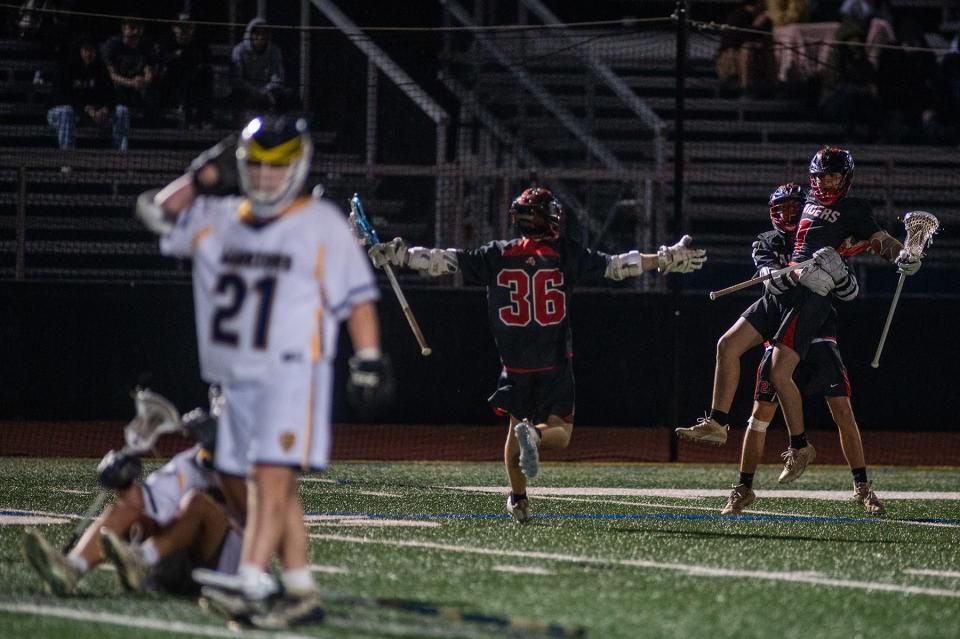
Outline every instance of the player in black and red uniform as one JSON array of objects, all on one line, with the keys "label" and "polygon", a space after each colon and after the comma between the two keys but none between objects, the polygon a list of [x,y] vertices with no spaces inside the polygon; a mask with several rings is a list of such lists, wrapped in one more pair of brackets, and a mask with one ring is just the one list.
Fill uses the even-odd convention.
[{"label": "player in black and red uniform", "polygon": [[[837,320],[835,310],[813,340],[806,356],[797,368],[794,377],[803,394],[823,396],[839,429],[842,447],[854,477],[854,498],[861,503],[869,514],[883,514],[885,509],[868,482],[861,439],[850,401],[851,387],[837,344]],[[778,410],[777,397],[769,378],[773,345],[766,341],[764,355],[758,367],[753,409],[743,440],[739,480],[733,489],[722,514],[738,514],[755,500],[753,479],[763,451],[766,430]],[[753,243],[752,257],[760,272],[780,269],[789,263],[794,244],[794,236],[804,199],[802,190],[796,183],[779,186],[770,197],[770,215],[774,230],[761,233]],[[778,302],[780,295],[796,285],[792,280],[785,278],[770,282],[764,295],[743,315],[753,326],[769,328],[779,322]],[[798,478],[815,456],[815,449],[808,443],[804,432],[790,432],[790,446],[783,456],[786,465],[778,480],[785,484]],[[848,268],[831,292],[834,298],[845,302],[855,298],[859,290],[854,273]]]},{"label": "player in black and red uniform", "polygon": [[852,242],[869,248],[898,267],[900,272],[911,276],[919,270],[920,262],[902,250],[902,244],[879,227],[873,216],[870,205],[864,200],[847,196],[852,183],[854,167],[853,158],[848,151],[834,147],[823,147],[813,156],[809,168],[811,190],[806,200],[796,234],[792,262],[797,263],[816,256],[821,263],[791,275],[801,285],[783,294],[779,328],[773,339],[774,347],[771,358],[770,379],[778,395],[786,423],[792,432],[803,432],[804,426],[801,394],[793,378],[797,364],[804,358],[813,339],[817,337],[833,311],[831,300],[817,289],[816,282],[831,274],[819,266],[832,262],[837,250]]},{"label": "player in black and red uniform", "polygon": [[562,234],[563,212],[560,204],[547,188],[528,188],[510,206],[511,220],[522,236],[518,239],[491,242],[473,250],[408,248],[401,238],[371,247],[370,254],[375,265],[406,266],[436,276],[460,271],[466,283],[487,286],[488,316],[503,366],[497,390],[488,400],[498,414],[509,416],[510,424],[504,455],[511,491],[505,508],[520,524],[529,520],[529,504],[526,494],[526,481],[535,477],[539,467],[539,449],[564,449],[570,442],[574,411],[574,384],[568,298],[577,282],[591,278],[619,280],[651,270],[685,273],[699,269],[707,259],[703,250],[688,248],[692,238],[685,236],[676,244],[649,255],[635,251],[613,256],[587,249]]}]

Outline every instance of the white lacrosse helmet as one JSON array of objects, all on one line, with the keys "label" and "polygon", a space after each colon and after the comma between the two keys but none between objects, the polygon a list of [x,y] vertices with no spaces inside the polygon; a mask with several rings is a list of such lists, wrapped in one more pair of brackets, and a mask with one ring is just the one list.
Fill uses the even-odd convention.
[{"label": "white lacrosse helmet", "polygon": [[237,151],[238,174],[241,188],[250,201],[253,215],[261,219],[274,217],[280,213],[302,193],[312,159],[312,143],[306,120],[284,116],[260,116],[250,121],[241,133]]}]

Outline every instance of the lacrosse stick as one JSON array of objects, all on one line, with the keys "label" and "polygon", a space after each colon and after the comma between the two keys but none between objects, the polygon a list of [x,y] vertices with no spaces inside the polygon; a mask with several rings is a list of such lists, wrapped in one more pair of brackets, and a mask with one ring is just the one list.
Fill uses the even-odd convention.
[{"label": "lacrosse stick", "polygon": [[[383,268],[411,329],[420,347],[422,356],[429,356],[433,350],[428,346],[416,319],[400,287],[392,268],[390,264],[385,264]],[[350,223],[358,237],[364,246],[379,244],[380,240],[375,230],[365,214],[362,203],[358,195],[354,194],[350,201],[351,212],[349,216]]]},{"label": "lacrosse stick", "polygon": [[801,269],[814,264],[814,259],[812,258],[803,262],[785,267],[768,273],[762,276],[758,276],[745,281],[717,291],[711,291],[708,296],[712,301],[726,295],[755,285],[785,274],[789,272]]},{"label": "lacrosse stick", "polygon": [[[913,260],[921,260],[924,256],[924,249],[932,243],[933,235],[938,231],[939,221],[933,214],[923,211],[913,211],[907,213],[903,220],[906,231],[906,236],[903,249]],[[874,357],[870,364],[872,368],[878,368],[879,361],[902,289],[906,275],[901,272],[882,331]]]},{"label": "lacrosse stick", "polygon": [[[148,389],[138,388],[131,393],[135,406],[136,415],[124,428],[125,446],[120,450],[120,455],[140,455],[152,449],[161,435],[181,431],[182,424],[178,410],[163,396]],[[107,497],[107,490],[101,487],[92,503],[79,521],[64,548],[64,553],[68,552],[79,539]]]}]

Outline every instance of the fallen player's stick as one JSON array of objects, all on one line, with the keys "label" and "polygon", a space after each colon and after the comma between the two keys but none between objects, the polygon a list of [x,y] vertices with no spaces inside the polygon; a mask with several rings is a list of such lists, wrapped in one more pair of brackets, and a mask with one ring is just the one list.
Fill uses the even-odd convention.
[{"label": "fallen player's stick", "polygon": [[717,291],[711,291],[709,294],[710,299],[714,300],[731,293],[747,288],[790,272],[804,268],[813,264],[815,260],[812,258],[803,262],[776,270],[762,276],[758,276],[745,281]]},{"label": "fallen player's stick", "polygon": [[[429,356],[433,350],[428,346],[417,321],[401,289],[391,266],[387,263],[383,268],[411,329],[420,347],[422,356]],[[377,233],[369,221],[364,212],[362,203],[358,195],[354,194],[350,201],[350,212],[349,220],[360,240],[366,245],[380,244]]]},{"label": "fallen player's stick", "polygon": [[416,600],[347,595],[324,590],[321,593],[321,600],[329,604],[359,607],[388,609],[408,612],[455,622],[473,623],[502,630],[504,633],[541,634],[551,637],[586,637],[586,630],[579,626],[566,626],[526,619],[467,612],[451,606],[444,606]]}]

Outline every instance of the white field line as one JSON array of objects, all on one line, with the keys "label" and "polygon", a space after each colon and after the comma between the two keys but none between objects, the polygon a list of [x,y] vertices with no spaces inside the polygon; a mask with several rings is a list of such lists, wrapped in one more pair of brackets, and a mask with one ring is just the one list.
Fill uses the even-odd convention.
[{"label": "white field line", "polygon": [[400,494],[377,491],[370,491],[356,490],[349,488],[350,484],[342,484],[337,480],[323,478],[305,477],[298,480],[302,482],[306,482],[332,484],[339,484],[347,487],[350,494],[384,497],[387,498],[398,498],[404,496]]},{"label": "white field line", "polygon": [[[639,502],[615,500],[552,496],[548,495],[539,498],[552,500],[601,504],[620,505],[669,509],[707,511],[719,514],[719,508],[713,507],[697,506],[648,502]],[[879,523],[911,525],[933,527],[943,527],[960,528],[960,524],[890,519],[877,517],[870,520]],[[754,515],[782,516],[793,517],[819,517],[808,513],[800,513],[762,510],[746,509],[743,514]]]},{"label": "white field line", "polygon": [[339,526],[347,526],[358,527],[362,526],[379,527],[435,527],[440,526],[440,522],[418,520],[373,518],[360,514],[355,515],[306,515],[304,519],[307,527]]},{"label": "white field line", "polygon": [[89,495],[94,494],[90,491],[77,489],[62,488],[57,491],[68,494]]},{"label": "white field line", "polygon": [[0,511],[18,514],[16,516],[29,515],[46,516],[58,518],[79,519],[82,517],[81,515],[46,511],[30,510],[25,510],[16,508],[12,508],[0,506]]},{"label": "white field line", "polygon": [[925,569],[904,569],[902,572],[906,574],[929,576],[960,579],[960,571],[948,571]]},{"label": "white field line", "polygon": [[528,566],[500,565],[496,565],[491,569],[496,572],[519,574],[524,574],[548,576],[553,574],[553,572],[542,567]]},{"label": "white field line", "polygon": [[701,565],[663,562],[635,559],[610,559],[534,551],[508,550],[437,543],[413,540],[384,540],[328,534],[312,534],[310,538],[347,543],[374,544],[489,556],[508,557],[596,565],[613,565],[679,572],[685,575],[730,578],[739,578],[826,586],[873,592],[889,592],[953,598],[960,598],[960,591],[912,586],[890,583],[834,579],[807,572],[781,572],[720,568]]},{"label": "white field line", "polygon": [[311,572],[314,572],[326,574],[345,574],[350,573],[348,569],[340,566],[326,565],[311,564],[307,566]]},{"label": "white field line", "polygon": [[[539,487],[527,489],[532,496],[593,496],[616,497],[656,497],[680,499],[692,499],[729,496],[729,489],[690,489],[599,487]],[[850,499],[853,492],[846,490],[760,490],[756,492],[758,497],[778,498],[818,499],[830,501],[846,501]],[[913,500],[960,500],[960,492],[930,491],[882,491],[882,498],[890,500],[896,499]],[[469,492],[488,493],[498,493],[504,491],[502,487],[480,486],[447,486],[443,488]]]},{"label": "white field line", "polygon": [[131,616],[105,612],[96,612],[51,606],[20,603],[0,602],[0,611],[97,623],[149,630],[155,630],[174,634],[235,639],[240,636],[253,639],[317,639],[317,637],[296,634],[252,631],[244,631],[241,635],[225,627],[186,623],[164,619],[148,619],[138,616]]},{"label": "white field line", "polygon": [[54,524],[62,524],[69,523],[70,519],[63,517],[40,516],[34,515],[6,515],[0,515],[0,526],[14,525],[19,526],[41,525]]}]

